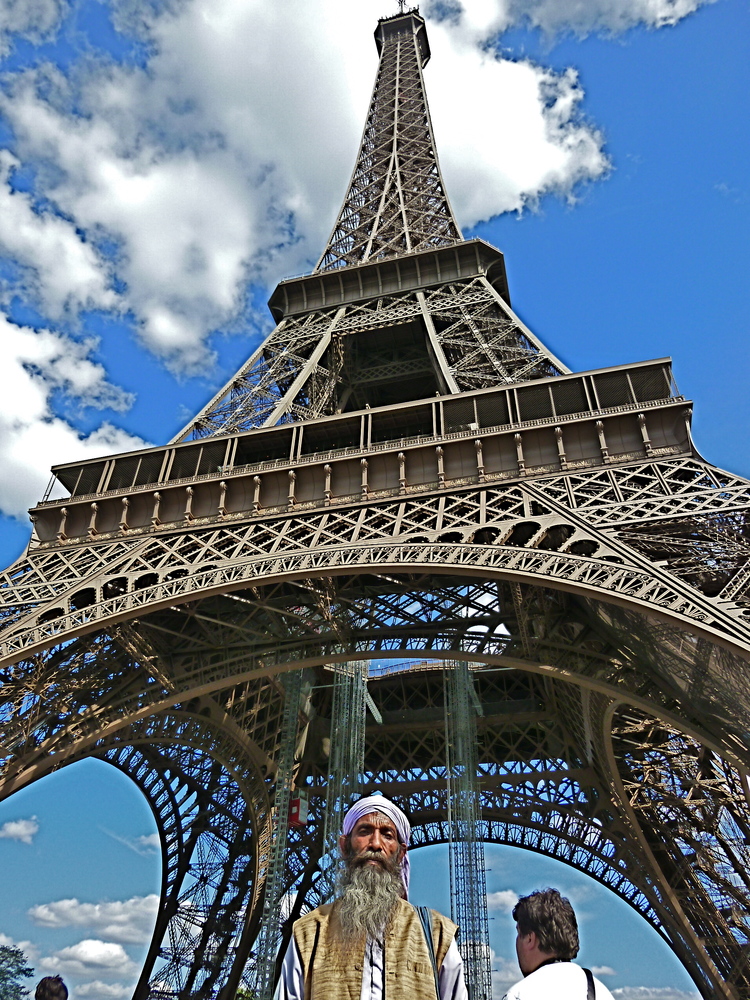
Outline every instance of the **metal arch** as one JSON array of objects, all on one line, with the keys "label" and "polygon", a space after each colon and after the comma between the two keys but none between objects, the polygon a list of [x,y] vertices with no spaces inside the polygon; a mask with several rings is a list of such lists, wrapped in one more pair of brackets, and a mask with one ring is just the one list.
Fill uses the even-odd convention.
[{"label": "metal arch", "polygon": [[[230,988],[240,982],[249,943],[258,927],[258,899],[263,885],[263,866],[268,853],[269,790],[254,761],[246,755],[247,738],[237,744],[227,726],[218,726],[205,717],[187,712],[171,712],[134,723],[83,752],[74,746],[68,762],[88,756],[100,757],[129,776],[148,800],[159,831],[163,861],[161,900],[151,944],[134,994],[135,998],[215,997],[217,986]],[[211,954],[210,964],[195,958]],[[60,766],[53,758],[48,767]]]},{"label": "metal arch", "polygon": [[[716,970],[717,961],[732,973],[737,990],[748,987],[742,965],[743,943],[736,938],[738,922],[749,917],[741,886],[734,885],[730,909],[725,894],[719,907],[721,930],[734,927],[734,935],[722,943],[718,928],[710,939],[696,938],[689,927],[711,925],[716,902],[699,893],[690,901],[689,921],[675,897],[673,876],[665,881],[664,870],[630,823],[629,793],[611,794],[613,775],[631,755],[634,712],[611,697],[595,696],[580,710],[587,695],[570,680],[522,679],[479,668],[474,673],[484,711],[479,743],[483,804],[482,839],[536,850],[579,868],[613,890],[651,922],[691,972],[704,995],[734,995]],[[440,672],[433,669],[371,679],[371,690],[384,722],[368,727],[365,781],[395,798],[412,816],[414,846],[449,840],[446,804],[446,773],[441,731],[428,720],[441,710],[442,684]],[[641,823],[651,843],[660,843],[666,831],[658,810],[664,798],[658,783],[636,780],[634,785],[650,811]],[[731,807],[735,846],[744,846],[744,827],[750,820],[748,805],[736,776]],[[726,880],[727,848],[715,864],[703,864],[698,877],[713,878],[721,890]],[[501,681],[507,694],[515,698],[516,712],[491,716],[493,701]],[[516,714],[534,691],[536,698],[550,698],[544,711],[524,720]],[[313,798],[324,798],[323,776],[313,768],[306,777]],[[613,718],[611,741],[616,755],[607,757],[602,748],[610,738],[601,727]],[[675,853],[675,871],[686,868],[678,849]],[[742,877],[741,858],[734,860],[735,877]],[[685,828],[690,829],[689,809],[685,806]],[[695,748],[702,744],[677,735]],[[736,775],[726,760],[720,767]],[[296,860],[298,871],[310,858]],[[538,792],[540,781],[545,783],[545,793]],[[487,740],[494,726],[493,743]]]},{"label": "metal arch", "polygon": [[[492,569],[502,561],[499,543],[505,538],[515,542],[515,552],[504,551],[509,570],[563,579],[577,575],[578,585],[598,587],[611,594],[651,603],[670,614],[677,608],[688,618],[719,621],[726,635],[746,633],[743,576],[749,553],[743,527],[746,486],[741,480],[729,492],[716,483],[700,484],[700,465],[681,461],[652,468],[643,465],[570,477],[578,493],[572,508],[565,476],[514,484],[423,491],[404,497],[367,498],[332,508],[314,507],[168,530],[127,543],[119,539],[67,549],[50,549],[24,558],[0,594],[6,613],[0,648],[8,661],[49,643],[66,634],[154,608],[156,596],[164,603],[200,593],[208,586],[226,589],[262,575],[288,572],[304,552],[310,573],[342,570],[386,555],[386,547],[399,544],[415,565],[444,561],[470,569],[471,563]],[[101,599],[66,616],[62,612],[79,589],[93,587]],[[134,589],[109,600],[101,600],[107,580],[116,576],[131,580]],[[519,543],[513,536],[519,526],[536,524],[536,533]],[[687,539],[699,529],[706,536],[703,551]],[[570,524],[567,539],[553,541],[555,527]],[[157,584],[145,587],[139,580],[156,571]],[[664,566],[654,566],[653,553],[665,555]],[[29,625],[17,636],[14,619]],[[45,624],[38,619],[54,613],[59,616]],[[587,546],[593,557],[577,556]],[[715,553],[710,560],[704,556],[709,545]],[[671,531],[676,536],[672,543],[663,537]],[[695,505],[711,508],[695,513]],[[380,551],[367,549],[382,542]],[[310,554],[317,540],[318,554]]]},{"label": "metal arch", "polygon": [[[624,559],[624,548],[609,542],[610,551],[622,561],[617,563],[536,547],[423,542],[409,544],[395,540],[342,547],[332,550],[304,548],[304,535],[290,553],[230,560],[225,564],[159,584],[59,617],[46,628],[34,628],[16,636],[5,646],[18,652],[43,649],[51,640],[41,638],[45,631],[61,643],[80,633],[136,618],[146,612],[149,618],[186,600],[193,601],[259,584],[370,573],[457,575],[468,581],[513,579],[540,587],[558,588],[613,604],[612,616],[617,604],[646,616],[652,615],[706,638],[714,647],[725,646],[746,657],[748,629],[744,622],[680,581],[656,570],[651,574],[641,558]],[[722,693],[708,666],[701,668],[706,677],[700,682],[709,702],[720,697],[726,704],[714,703],[724,717],[731,716],[750,696],[746,688],[746,670],[739,664],[733,669],[728,661],[723,669],[729,668],[734,679],[730,702]],[[159,699],[164,697],[164,682],[156,669],[147,682]],[[94,733],[100,724],[99,709],[82,717],[79,726],[91,725]],[[711,653],[714,664],[721,654]],[[6,687],[11,697],[14,685]],[[194,548],[195,533],[190,541]]]},{"label": "metal arch", "polygon": [[[410,579],[399,564],[390,581],[375,577],[371,597],[353,577],[267,586],[263,593],[205,596],[199,608],[174,604],[164,612],[152,613],[127,629],[138,631],[152,652],[138,656],[139,668],[120,668],[122,636],[114,643],[95,635],[79,640],[64,654],[52,650],[48,657],[16,665],[6,673],[6,740],[45,757],[55,749],[57,737],[51,722],[77,703],[77,737],[79,744],[96,742],[107,728],[120,728],[132,714],[143,715],[179,701],[186,691],[220,691],[238,677],[261,677],[288,662],[349,650],[387,654],[387,650],[440,651],[458,643],[469,657],[520,654],[538,663],[555,663],[593,681],[599,677],[632,692],[641,691],[648,676],[655,697],[676,699],[688,715],[695,711],[698,690],[703,713],[709,705],[717,721],[711,730],[725,740],[731,732],[742,733],[740,712],[744,693],[745,663],[714,645],[707,655],[685,639],[679,628],[646,620],[637,604],[632,611],[576,598],[535,585],[527,588],[524,600],[529,616],[552,621],[547,637],[535,637],[531,650],[518,643],[525,624],[508,597],[501,597],[502,582],[460,574],[452,580],[442,566]],[[42,697],[48,677],[54,679],[63,654],[77,664],[53,714]],[[413,587],[425,589],[410,612],[407,595]],[[268,756],[274,752],[267,733],[257,740]],[[342,633],[333,628],[329,609],[335,608]],[[23,709],[10,711],[13,700]],[[731,701],[722,693],[731,688]]]}]

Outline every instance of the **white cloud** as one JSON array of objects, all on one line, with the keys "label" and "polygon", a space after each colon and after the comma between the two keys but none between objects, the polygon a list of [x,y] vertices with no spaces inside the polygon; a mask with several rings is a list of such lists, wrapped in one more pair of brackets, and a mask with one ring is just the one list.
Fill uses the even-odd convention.
[{"label": "white cloud", "polygon": [[160,847],[160,838],[158,833],[154,833],[149,835],[142,835],[137,838],[136,839],[137,846],[143,851],[153,852],[158,850]]},{"label": "white cloud", "polygon": [[638,986],[617,988],[611,991],[616,1000],[700,1000],[700,994],[696,991],[688,992],[668,987],[660,988]]},{"label": "white cloud", "polygon": [[11,46],[12,36],[18,35],[38,44],[49,37],[58,26],[63,15],[68,8],[68,4],[61,0],[4,0],[0,6],[0,56],[6,55]]},{"label": "white cloud", "polygon": [[121,944],[94,939],[85,939],[71,946],[63,948],[40,960],[38,965],[42,970],[65,976],[114,975],[120,977],[131,976],[137,972],[136,967]]},{"label": "white cloud", "polygon": [[109,288],[107,270],[91,246],[83,240],[73,224],[48,209],[36,211],[30,195],[12,190],[10,180],[12,171],[20,165],[20,161],[6,150],[0,150],[0,254],[11,259],[26,272],[23,281],[24,289],[31,300],[37,300],[47,316],[58,320],[66,311],[90,307],[111,308],[116,305],[116,296]]},{"label": "white cloud", "polygon": [[16,840],[29,845],[33,842],[33,838],[39,830],[39,825],[35,816],[28,819],[13,820],[5,823],[0,828],[0,839],[5,839]]},{"label": "white cloud", "polygon": [[29,964],[33,966],[37,962],[38,952],[37,946],[33,942],[27,941],[17,941],[4,933],[0,932],[0,946],[12,947],[20,949],[26,957]]},{"label": "white cloud", "polygon": [[604,976],[604,977],[616,975],[616,972],[610,967],[605,965],[603,966],[592,966],[591,970],[595,976],[600,977]]},{"label": "white cloud", "polygon": [[61,393],[81,406],[124,410],[130,403],[130,396],[107,381],[104,368],[89,357],[96,344],[93,340],[80,341],[53,331],[17,326],[0,313],[0,342],[3,358],[0,368],[0,459],[5,473],[0,481],[0,511],[22,518],[27,508],[41,498],[52,464],[139,447],[144,442],[105,422],[85,437],[70,424],[52,413],[51,404],[52,393]]},{"label": "white cloud", "polygon": [[491,955],[491,967],[492,991],[493,997],[503,997],[506,991],[513,985],[523,978],[520,969],[515,960],[510,960],[498,955],[493,951]]},{"label": "white cloud", "polygon": [[595,32],[620,33],[640,24],[650,28],[660,28],[674,25],[706,3],[712,3],[716,0],[583,0],[510,0],[509,7],[515,20],[527,21],[549,33],[571,30],[582,35]]},{"label": "white cloud", "polygon": [[[154,52],[147,69],[92,64],[75,87],[59,71],[42,67],[17,74],[0,103],[17,136],[20,158],[39,167],[38,184],[66,218],[92,238],[108,235],[120,249],[113,268],[124,285],[122,304],[135,312],[145,344],[180,370],[199,370],[207,364],[205,337],[212,329],[237,322],[244,309],[244,290],[249,279],[263,282],[306,267],[321,253],[351,172],[378,59],[371,33],[383,6],[375,0],[325,0],[296,8],[254,0],[193,0],[161,15],[140,11]],[[608,169],[599,132],[577,117],[582,94],[574,70],[558,74],[530,63],[507,60],[483,48],[475,27],[441,22],[430,25],[434,59],[426,80],[450,194],[464,226],[504,211],[517,210],[550,190],[566,194],[580,181],[598,178]],[[84,244],[80,296],[90,286],[105,295],[109,267]],[[38,268],[39,298],[60,301],[51,269]]]},{"label": "white cloud", "polygon": [[449,17],[456,25],[479,41],[490,38],[515,25],[538,28],[550,35],[567,32],[583,35],[594,33],[618,34],[640,25],[650,28],[660,28],[674,25],[706,4],[716,0],[447,0],[427,0],[422,9],[429,15]]},{"label": "white cloud", "polygon": [[519,898],[518,894],[512,890],[502,890],[487,894],[487,904],[488,910],[511,913]]},{"label": "white cloud", "polygon": [[145,856],[152,855],[160,849],[160,839],[158,833],[147,835],[143,835],[136,837],[128,837],[114,832],[104,827],[99,827],[102,831],[111,838],[127,847],[136,853]]},{"label": "white cloud", "polygon": [[152,894],[141,897],[136,896],[124,901],[85,903],[74,898],[61,900],[32,907],[28,912],[29,917],[38,925],[46,928],[85,927],[94,931],[110,941],[125,944],[141,944],[150,941],[159,904],[159,896]]},{"label": "white cloud", "polygon": [[93,998],[93,1000],[125,1000],[133,995],[134,984],[129,984],[115,983],[107,984],[99,980],[94,981],[81,985],[77,985],[75,989],[75,998]]}]

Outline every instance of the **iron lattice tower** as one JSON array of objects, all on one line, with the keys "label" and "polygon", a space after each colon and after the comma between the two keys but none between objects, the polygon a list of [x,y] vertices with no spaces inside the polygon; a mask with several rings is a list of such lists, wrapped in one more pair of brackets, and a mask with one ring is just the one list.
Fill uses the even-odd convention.
[{"label": "iron lattice tower", "polygon": [[[502,253],[480,240],[461,239],[438,167],[422,81],[429,50],[423,19],[412,10],[378,23],[379,73],[352,182],[326,251],[312,274],[280,283],[269,303],[279,325],[230,383],[169,446],[54,467],[67,498],[38,504],[29,551],[0,578],[1,796],[75,761],[95,755],[132,777],[151,805],[162,840],[161,908],[136,998],[231,998],[257,948],[267,875],[277,894],[295,885],[295,913],[323,894],[315,863],[323,846],[330,746],[343,736],[331,708],[335,665],[369,661],[363,787],[378,787],[408,808],[417,845],[450,840],[457,821],[448,818],[444,670],[466,662],[473,678],[477,762],[474,842],[516,844],[563,860],[606,884],[649,920],[682,961],[704,997],[749,999],[750,801],[750,483],[703,461],[690,439],[690,404],[674,387],[668,358],[576,374],[566,370],[510,309]],[[288,829],[285,867],[274,850],[292,781],[310,794],[309,823]]]}]

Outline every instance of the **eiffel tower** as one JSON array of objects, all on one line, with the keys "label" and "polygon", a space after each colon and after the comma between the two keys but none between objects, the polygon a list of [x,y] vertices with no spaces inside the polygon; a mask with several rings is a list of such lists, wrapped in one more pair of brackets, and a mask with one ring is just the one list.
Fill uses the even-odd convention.
[{"label": "eiffel tower", "polygon": [[[681,960],[704,998],[750,998],[750,482],[717,469],[698,455],[690,435],[691,404],[676,389],[668,358],[574,374],[560,362],[511,310],[502,253],[480,239],[463,240],[449,203],[437,159],[422,73],[430,54],[424,19],[403,9],[377,23],[378,72],[354,173],[329,242],[311,274],[280,282],[268,303],[278,326],[228,384],[169,445],[53,467],[65,499],[47,497],[32,510],[33,534],[26,554],[2,574],[0,634],[0,796],[6,797],[53,771],[90,756],[106,761],[132,778],[151,806],[161,837],[163,887],[154,934],[135,998],[230,998],[263,951],[259,944],[281,892],[296,886],[296,910],[323,897],[322,853],[332,779],[381,789],[409,809],[416,845],[456,840],[450,784],[461,771],[477,793],[464,832],[476,841],[516,845],[562,860],[606,885],[643,915]],[[310,797],[307,825],[288,826],[288,799],[301,788]]]}]

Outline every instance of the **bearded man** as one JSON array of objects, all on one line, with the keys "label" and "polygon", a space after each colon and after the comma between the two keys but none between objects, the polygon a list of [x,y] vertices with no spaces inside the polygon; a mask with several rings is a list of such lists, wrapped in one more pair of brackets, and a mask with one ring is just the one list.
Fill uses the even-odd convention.
[{"label": "bearded man", "polygon": [[339,846],[344,865],[335,902],[321,906],[296,921],[274,1000],[467,1000],[462,961],[455,942],[456,925],[436,911],[429,911],[431,948],[418,912],[408,901],[410,824],[405,814],[383,795],[373,795],[355,802],[344,818]]}]

